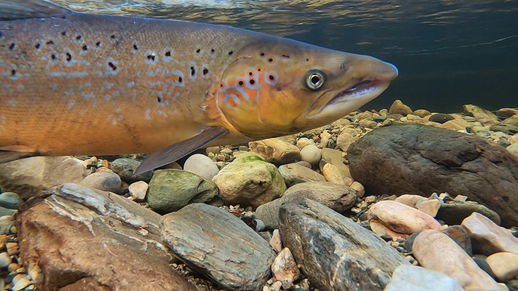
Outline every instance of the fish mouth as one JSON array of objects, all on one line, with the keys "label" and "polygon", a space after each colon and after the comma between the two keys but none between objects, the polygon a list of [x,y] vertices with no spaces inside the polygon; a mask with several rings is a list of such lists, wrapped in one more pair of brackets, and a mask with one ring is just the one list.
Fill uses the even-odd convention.
[{"label": "fish mouth", "polygon": [[385,81],[373,79],[363,79],[350,87],[340,92],[333,97],[326,105],[331,105],[337,103],[354,99],[373,97],[377,96],[388,87],[390,81]]}]

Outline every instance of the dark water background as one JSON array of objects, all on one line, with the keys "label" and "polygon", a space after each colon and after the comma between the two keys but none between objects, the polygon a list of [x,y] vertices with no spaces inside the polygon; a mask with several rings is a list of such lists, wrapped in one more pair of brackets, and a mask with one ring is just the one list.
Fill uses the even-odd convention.
[{"label": "dark water background", "polygon": [[139,15],[233,25],[288,37],[322,46],[345,51],[371,55],[396,64],[400,70],[400,76],[383,95],[367,105],[366,108],[379,108],[388,107],[394,99],[401,99],[415,109],[422,108],[443,112],[457,112],[462,110],[462,105],[472,103],[494,110],[503,107],[518,107],[518,0],[435,0],[390,1],[386,0],[354,0],[350,1],[314,0],[239,1],[231,0],[151,0],[131,1],[109,0],[77,0],[73,1],[53,0],[55,2],[76,10],[128,15]]}]

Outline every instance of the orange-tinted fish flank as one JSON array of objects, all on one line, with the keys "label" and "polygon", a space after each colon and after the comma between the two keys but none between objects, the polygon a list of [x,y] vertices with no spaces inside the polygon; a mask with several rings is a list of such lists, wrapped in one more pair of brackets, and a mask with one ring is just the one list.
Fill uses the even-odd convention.
[{"label": "orange-tinted fish flank", "polygon": [[50,155],[81,154],[116,154],[154,151],[194,137],[201,132],[208,134],[195,140],[188,147],[200,146],[216,138],[213,143],[229,143],[296,132],[325,124],[360,106],[380,94],[397,74],[394,67],[373,58],[329,50],[278,37],[222,26],[186,22],[75,13],[52,6],[52,11],[61,11],[56,17],[31,18],[0,21],[0,152],[20,152]]}]

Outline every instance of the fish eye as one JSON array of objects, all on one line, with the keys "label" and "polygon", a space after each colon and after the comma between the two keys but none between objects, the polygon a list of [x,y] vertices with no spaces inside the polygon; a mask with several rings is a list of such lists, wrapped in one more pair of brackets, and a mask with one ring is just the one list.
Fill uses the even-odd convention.
[{"label": "fish eye", "polygon": [[325,75],[322,71],[318,70],[310,70],[306,75],[306,84],[309,89],[314,91],[319,89],[324,85],[326,76]]}]

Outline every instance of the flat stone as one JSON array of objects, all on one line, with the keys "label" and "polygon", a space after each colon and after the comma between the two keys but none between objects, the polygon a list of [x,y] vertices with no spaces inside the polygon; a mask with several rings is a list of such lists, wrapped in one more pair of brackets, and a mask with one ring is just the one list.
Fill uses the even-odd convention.
[{"label": "flat stone", "polygon": [[322,151],[322,158],[319,165],[320,166],[320,170],[322,170],[324,165],[328,163],[329,163],[337,167],[343,177],[351,177],[350,170],[349,172],[349,168],[346,164],[345,166],[343,155],[344,157],[344,153],[341,151],[328,148],[323,148]]},{"label": "flat stone", "polygon": [[133,174],[135,170],[141,163],[136,160],[128,158],[120,158],[115,160],[110,163],[110,168],[117,174],[121,177],[121,179],[128,183],[132,183],[138,181],[144,181],[149,183],[152,177],[153,173],[154,172],[150,171],[136,175]]},{"label": "flat stone", "polygon": [[212,180],[215,175],[219,172],[219,169],[214,161],[210,158],[204,155],[200,154],[195,154],[186,159],[184,166],[184,170],[194,173],[207,179]]},{"label": "flat stone", "polygon": [[283,194],[286,189],[286,185],[282,176],[274,165],[265,161],[260,156],[253,154],[243,154],[238,157],[232,162],[225,167],[215,176],[213,180],[219,189],[222,197],[230,203],[256,207],[279,197]]},{"label": "flat stone", "polygon": [[311,182],[326,181],[325,177],[309,168],[303,166],[296,163],[289,164],[283,165],[279,167],[279,171],[283,178],[287,186],[289,187],[296,184],[306,182]]},{"label": "flat stone", "polygon": [[249,146],[252,152],[260,155],[268,161],[279,164],[283,164],[295,162],[301,160],[300,150],[294,145],[284,141],[279,138],[272,138],[263,140],[250,142]]},{"label": "flat stone", "polygon": [[511,117],[514,115],[518,114],[518,108],[501,108],[496,111],[495,114],[498,117],[504,119]]},{"label": "flat stone", "polygon": [[16,160],[11,162],[0,164],[0,186],[4,192],[16,192],[22,199],[26,199],[42,191],[57,185],[69,182],[79,182],[85,177],[87,173],[82,161],[72,157],[67,156],[61,157],[46,157],[40,156]]},{"label": "flat stone", "polygon": [[434,291],[438,290],[445,291],[463,291],[463,289],[456,280],[448,276],[443,273],[430,270],[421,267],[408,265],[400,265],[395,271],[390,282],[383,291]]},{"label": "flat stone", "polygon": [[10,216],[15,214],[16,212],[17,214],[17,210],[15,209],[11,209],[3,207],[0,207],[0,217]]},{"label": "flat stone", "polygon": [[400,114],[404,116],[413,112],[411,108],[403,103],[401,100],[395,100],[389,109],[389,114]]},{"label": "flat stone", "polygon": [[169,266],[171,256],[161,242],[159,227],[160,216],[152,211],[116,194],[91,189],[75,184],[66,184],[50,190],[40,200],[33,200],[17,217],[18,237],[22,262],[30,270],[32,266],[40,266],[44,280],[35,283],[39,290],[54,290],[70,285],[80,289],[64,289],[68,290],[93,290],[83,288],[82,279],[87,278],[106,289],[93,289],[97,290],[125,290],[129,288],[136,290],[195,290],[195,288]]},{"label": "flat stone", "polygon": [[13,192],[5,192],[0,194],[0,206],[3,207],[11,209],[18,209],[23,202],[23,201],[19,196],[19,195]]},{"label": "flat stone", "polygon": [[129,185],[128,188],[129,193],[132,198],[137,201],[144,201],[146,196],[149,185],[144,181],[138,181]]},{"label": "flat stone", "polygon": [[352,207],[356,201],[357,197],[357,192],[353,189],[349,187],[328,182],[307,182],[303,183],[297,184],[287,189],[282,197],[273,201],[260,206],[256,210],[255,216],[264,222],[267,228],[274,229],[278,227],[279,223],[279,209],[283,203],[301,201],[306,198],[314,200],[340,213],[344,212]]},{"label": "flat stone", "polygon": [[160,213],[168,213],[179,209],[190,203],[206,202],[211,200],[218,194],[218,190],[216,186],[213,182],[193,173],[185,171],[173,169],[167,169],[165,170],[158,170],[154,171],[153,177],[150,181],[147,196],[147,201],[152,209]]},{"label": "flat stone", "polygon": [[389,283],[391,275],[398,266],[409,263],[404,257],[378,237],[346,217],[312,200],[306,199],[300,203],[285,203],[280,210],[280,231],[283,244],[290,249],[296,261],[301,264],[301,268],[311,282],[319,290],[382,290]]},{"label": "flat stone", "polygon": [[313,144],[310,144],[301,149],[300,153],[301,157],[302,160],[307,162],[313,165],[318,164],[322,156],[321,151],[317,146]]},{"label": "flat stone", "polygon": [[457,201],[450,201],[447,203],[443,203],[440,208],[437,214],[437,219],[439,219],[450,225],[457,225],[461,224],[463,220],[475,212],[479,213],[489,218],[497,224],[500,224],[501,220],[499,215],[494,211],[478,203],[471,201],[467,202]]},{"label": "flat stone", "polygon": [[474,251],[489,255],[498,252],[508,252],[518,254],[518,238],[514,237],[510,231],[497,225],[492,221],[486,217],[476,212],[467,217],[462,223],[462,226],[467,230],[473,242]]},{"label": "flat stone", "polygon": [[354,182],[351,177],[344,177],[340,172],[340,171],[335,165],[327,163],[322,168],[322,174],[327,181],[332,183],[349,186]]},{"label": "flat stone", "polygon": [[275,258],[271,266],[271,270],[276,280],[281,281],[284,288],[287,289],[293,286],[293,282],[299,278],[300,272],[289,248],[284,248]]},{"label": "flat stone", "polygon": [[122,189],[121,188],[121,184],[122,182],[120,177],[116,173],[112,172],[104,171],[99,171],[101,172],[96,172],[89,175],[84,178],[80,183],[81,184],[87,187],[103,191],[111,192],[116,193],[121,193]]},{"label": "flat stone", "polygon": [[503,147],[491,145],[484,139],[479,137],[422,125],[395,125],[375,129],[350,146],[347,156],[352,177],[364,185],[368,192],[398,195],[410,193],[426,196],[433,192],[467,196],[472,200],[488,206],[500,215],[504,226],[518,225],[518,177],[518,160],[514,159]]},{"label": "flat stone", "polygon": [[422,201],[416,205],[418,210],[419,210],[431,216],[431,217],[435,217],[437,214],[441,206],[441,202],[437,199],[429,199],[431,200],[426,200]]},{"label": "flat stone", "polygon": [[472,258],[467,255],[461,247],[457,245],[454,241],[445,234],[436,230],[425,230],[418,234],[413,243],[412,250],[415,257],[424,268],[441,272],[456,280],[466,290],[500,290],[499,285],[485,272],[479,268]]},{"label": "flat stone", "polygon": [[[401,237],[405,238],[414,233],[420,231],[427,229],[440,229],[441,225],[431,216],[414,208],[398,202],[386,200],[378,202],[371,206],[368,212],[369,223],[372,225],[375,224],[373,230],[376,231],[374,228],[379,229],[379,223],[391,231],[386,231],[385,234],[395,237]],[[384,234],[382,233],[376,232],[379,234]]]},{"label": "flat stone", "polygon": [[491,269],[498,279],[502,281],[506,281],[518,277],[518,255],[516,254],[505,252],[501,252],[490,255],[486,260],[487,262],[491,268]]},{"label": "flat stone", "polygon": [[430,116],[429,121],[430,121],[442,124],[446,122],[454,119],[455,118],[448,114],[438,113],[437,113]]},{"label": "flat stone", "polygon": [[193,203],[176,212],[165,215],[162,220],[162,234],[169,247],[176,256],[203,274],[211,278],[221,286],[233,290],[258,290],[264,285],[270,276],[270,267],[276,255],[264,239],[237,217],[222,209],[201,203]]}]

